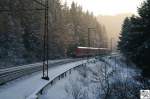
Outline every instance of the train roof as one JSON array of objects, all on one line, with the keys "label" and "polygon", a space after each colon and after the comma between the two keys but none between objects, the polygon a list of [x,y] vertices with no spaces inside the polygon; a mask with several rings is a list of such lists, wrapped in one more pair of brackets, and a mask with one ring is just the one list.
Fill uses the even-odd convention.
[{"label": "train roof", "polygon": [[92,49],[99,50],[97,49],[104,50],[108,50],[108,48],[101,48],[89,47],[83,47],[80,46],[76,48],[83,49]]}]

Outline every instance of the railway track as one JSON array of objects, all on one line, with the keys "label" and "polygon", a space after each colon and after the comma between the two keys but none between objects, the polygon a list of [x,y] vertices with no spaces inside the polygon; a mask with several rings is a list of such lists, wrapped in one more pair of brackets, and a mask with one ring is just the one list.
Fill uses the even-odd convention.
[{"label": "railway track", "polygon": [[[26,75],[39,71],[43,70],[42,69],[42,62],[39,63],[31,64],[19,66],[10,68],[2,69],[0,69],[0,85],[4,84],[10,81]],[[66,59],[53,61],[49,61],[49,68],[51,68],[55,66],[66,64],[72,62],[78,61],[82,59],[80,58],[76,59]]]}]

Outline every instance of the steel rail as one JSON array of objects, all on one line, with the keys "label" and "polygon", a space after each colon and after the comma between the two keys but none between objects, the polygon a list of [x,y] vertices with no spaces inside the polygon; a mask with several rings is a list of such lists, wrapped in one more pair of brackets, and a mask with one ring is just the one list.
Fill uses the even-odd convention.
[{"label": "steel rail", "polygon": [[[0,85],[4,84],[8,82],[23,76],[31,74],[35,72],[43,70],[42,69],[42,63],[36,63],[36,64],[22,65],[24,66],[15,67],[7,69],[4,69],[0,70]],[[77,61],[79,61],[82,59],[67,59],[69,60],[64,60],[52,63],[49,63],[50,67],[48,68],[52,68],[52,67],[61,65]],[[28,67],[23,67],[26,66]]]}]

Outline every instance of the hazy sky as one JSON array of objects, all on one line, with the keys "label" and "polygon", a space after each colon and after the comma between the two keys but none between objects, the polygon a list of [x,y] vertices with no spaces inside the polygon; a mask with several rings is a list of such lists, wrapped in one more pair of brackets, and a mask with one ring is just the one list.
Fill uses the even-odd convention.
[{"label": "hazy sky", "polygon": [[68,5],[70,5],[72,1],[74,1],[79,4],[82,5],[83,9],[85,10],[87,9],[92,12],[96,15],[114,15],[122,13],[129,13],[138,14],[136,13],[137,11],[137,7],[145,0],[62,0],[68,2]]}]

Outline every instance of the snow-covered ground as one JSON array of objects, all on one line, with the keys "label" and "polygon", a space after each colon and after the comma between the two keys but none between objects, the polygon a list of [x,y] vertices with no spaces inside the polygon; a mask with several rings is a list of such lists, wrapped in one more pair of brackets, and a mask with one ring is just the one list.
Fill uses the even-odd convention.
[{"label": "snow-covered ground", "polygon": [[6,84],[2,86],[0,86],[0,99],[25,99],[47,84],[53,79],[64,72],[83,63],[84,63],[88,62],[85,60],[81,60],[83,61],[74,62],[63,65],[62,65],[55,67],[49,69],[49,76],[50,80],[49,81],[43,80],[41,79],[42,73],[43,72],[38,72],[31,75],[26,76],[18,79],[9,83]]},{"label": "snow-covered ground", "polygon": [[[124,93],[130,94],[137,91],[138,92],[139,90],[134,91],[130,85],[131,84],[135,84],[136,88],[138,84],[133,77],[136,76],[140,75],[140,71],[138,69],[134,68],[131,67],[133,66],[129,66],[118,58],[115,60],[116,57],[111,57],[113,58],[107,57],[104,58],[101,58],[100,61],[99,61],[95,63],[89,63],[87,66],[79,68],[70,75],[56,83],[54,86],[50,86],[45,90],[44,94],[40,96],[40,99],[104,99],[104,97],[108,96],[107,93],[108,91],[108,94],[111,94],[109,98],[110,99],[121,99],[117,97],[123,97],[120,94],[121,92]],[[130,99],[135,99],[136,96],[131,96]],[[115,87],[110,85],[116,85],[115,88],[121,88],[116,90],[114,88]],[[129,86],[129,90],[128,92],[124,92],[125,91]],[[118,94],[118,96],[113,96],[114,94]],[[129,98],[125,98],[124,96],[124,99],[128,99]],[[125,87],[123,86],[126,85]]]},{"label": "snow-covered ground", "polygon": [[65,90],[67,86],[65,85],[69,84],[69,82],[70,80],[68,79],[72,78],[76,79],[77,75],[78,76],[80,75],[76,72],[72,72],[74,73],[69,76],[63,79],[58,82],[53,86],[51,86],[53,87],[49,86],[45,93],[41,96],[40,97],[39,99],[72,99],[71,96],[68,95]]}]

